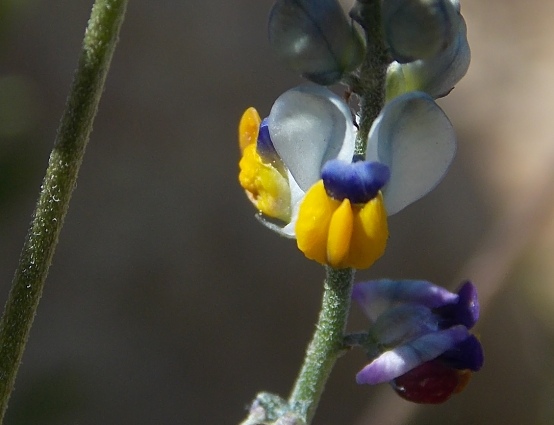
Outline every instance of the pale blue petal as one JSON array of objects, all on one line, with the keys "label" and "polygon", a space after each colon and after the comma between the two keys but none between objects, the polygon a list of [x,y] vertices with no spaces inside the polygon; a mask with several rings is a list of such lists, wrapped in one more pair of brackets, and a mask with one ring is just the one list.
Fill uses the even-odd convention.
[{"label": "pale blue petal", "polygon": [[389,381],[404,374],[423,363],[434,359],[446,351],[452,348],[458,343],[469,337],[468,331],[464,326],[460,325],[446,330],[427,334],[409,343],[383,353],[360,371],[356,377],[357,383],[362,384],[377,384]]},{"label": "pale blue petal", "polygon": [[459,0],[450,0],[450,2],[455,8],[458,13],[460,13],[461,8]]},{"label": "pale blue petal", "polygon": [[428,333],[437,331],[439,327],[439,316],[435,315],[432,310],[422,305],[414,304],[405,304],[389,309],[378,317],[377,321],[373,324],[369,330],[369,334],[372,341],[376,341],[380,346],[389,347],[399,346]]},{"label": "pale blue petal", "polygon": [[272,108],[268,120],[269,131],[275,148],[301,189],[306,191],[321,177],[321,168],[326,161],[332,159],[341,159],[347,161],[351,161],[353,155],[355,138],[353,122],[350,109],[340,97],[324,87],[311,85],[303,85],[287,91],[278,98]]},{"label": "pale blue petal", "polygon": [[391,306],[403,303],[413,303],[422,305],[428,308],[435,308],[456,303],[459,298],[458,294],[453,293],[444,288],[433,284],[427,281],[417,280],[398,280],[382,279],[373,281],[364,282],[354,285],[352,297],[362,308],[369,318],[375,321],[379,315]]},{"label": "pale blue petal", "polygon": [[366,160],[382,162],[390,168],[391,176],[389,182],[382,190],[388,214],[392,215],[422,197],[434,188],[444,176],[455,155],[456,149],[456,142],[454,130],[448,118],[430,96],[421,92],[410,92],[396,98],[387,104],[373,124],[370,132]]}]

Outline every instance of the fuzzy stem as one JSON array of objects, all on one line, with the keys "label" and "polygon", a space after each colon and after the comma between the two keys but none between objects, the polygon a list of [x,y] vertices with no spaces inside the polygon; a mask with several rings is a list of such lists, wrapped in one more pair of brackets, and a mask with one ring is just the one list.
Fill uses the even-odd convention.
[{"label": "fuzzy stem", "polygon": [[319,318],[313,338],[307,350],[305,360],[289,399],[290,407],[303,418],[307,425],[311,422],[327,381],[335,362],[345,350],[343,340],[346,323],[350,307],[350,300],[354,276],[354,269],[333,269],[328,267],[324,288],[322,306]]},{"label": "fuzzy stem", "polygon": [[95,117],[109,67],[125,12],[127,0],[97,0],[94,4],[86,30],[79,62],[42,185],[39,197],[25,241],[10,292],[0,324],[0,424],[3,419],[35,314],[42,294],[44,284],[68,207]]},{"label": "fuzzy stem", "polygon": [[351,17],[361,25],[366,35],[366,53],[356,80],[356,85],[353,89],[360,97],[360,117],[359,130],[357,134],[355,149],[355,154],[364,158],[367,145],[368,134],[374,121],[379,114],[385,102],[386,70],[391,61],[384,40],[381,19],[381,0],[359,0],[351,12]]}]

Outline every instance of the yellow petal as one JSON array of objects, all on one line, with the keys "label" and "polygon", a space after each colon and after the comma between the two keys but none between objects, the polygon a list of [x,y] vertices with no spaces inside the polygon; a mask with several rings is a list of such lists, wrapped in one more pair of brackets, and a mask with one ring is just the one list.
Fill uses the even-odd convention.
[{"label": "yellow petal", "polygon": [[263,163],[262,159],[256,151],[256,144],[249,144],[243,151],[243,155],[239,163],[240,170],[239,177],[239,181],[241,185],[245,190],[249,199],[259,211],[270,217],[276,218],[286,222],[290,222],[291,206],[291,201],[290,188],[287,178],[282,175],[277,169],[270,164]]},{"label": "yellow petal", "polygon": [[368,268],[384,253],[388,237],[388,227],[387,216],[381,192],[378,196],[367,203],[354,214],[352,237],[349,256],[346,262],[348,266],[360,269]]},{"label": "yellow petal", "polygon": [[239,145],[242,153],[247,145],[255,144],[257,141],[259,129],[261,123],[261,119],[256,109],[250,106],[243,114],[240,120],[238,133],[239,137]]},{"label": "yellow petal", "polygon": [[327,246],[329,226],[333,212],[339,207],[340,203],[328,197],[323,184],[323,180],[320,180],[310,188],[306,194],[300,206],[295,230],[298,248],[304,253],[307,258],[314,260],[322,264],[327,264]]},{"label": "yellow petal", "polygon": [[329,230],[327,242],[327,260],[329,265],[336,268],[342,268],[351,266],[344,261],[348,258],[351,248],[351,240],[353,229],[353,213],[350,200],[345,198],[332,216],[329,225]]}]

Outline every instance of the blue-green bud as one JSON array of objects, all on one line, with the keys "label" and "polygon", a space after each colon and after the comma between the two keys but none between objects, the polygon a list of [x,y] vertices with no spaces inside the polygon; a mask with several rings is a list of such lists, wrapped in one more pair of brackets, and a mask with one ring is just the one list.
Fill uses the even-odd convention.
[{"label": "blue-green bud", "polygon": [[404,93],[412,91],[424,91],[434,98],[438,98],[447,95],[466,73],[470,65],[471,54],[467,39],[467,31],[465,21],[460,14],[457,34],[449,47],[433,57],[402,64],[397,62],[390,63],[387,71],[386,90],[387,101]]},{"label": "blue-green bud", "polygon": [[337,0],[277,0],[271,11],[269,19],[269,40],[272,47],[279,57],[291,68],[309,80],[322,85],[328,85],[339,81],[344,74],[353,70],[361,63],[364,53],[363,41],[355,28],[350,24]]},{"label": "blue-green bud", "polygon": [[459,20],[459,15],[455,2],[448,0],[384,0],[382,6],[382,12],[385,37],[393,57],[398,63],[405,63],[420,59],[426,59],[434,56],[447,48],[452,42],[457,32]]}]

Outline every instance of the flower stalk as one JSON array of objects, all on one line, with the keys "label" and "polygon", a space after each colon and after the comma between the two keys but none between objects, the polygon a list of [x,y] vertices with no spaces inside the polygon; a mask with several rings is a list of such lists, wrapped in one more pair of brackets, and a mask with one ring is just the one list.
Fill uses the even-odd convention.
[{"label": "flower stalk", "polygon": [[310,423],[314,415],[323,390],[336,360],[346,351],[343,341],[346,323],[350,309],[352,288],[355,271],[351,269],[335,269],[327,267],[327,275],[324,286],[322,306],[315,332],[307,350],[305,360],[289,399],[289,406],[305,420],[306,424]]},{"label": "flower stalk", "polygon": [[37,203],[25,241],[10,292],[0,324],[0,422],[2,422],[28,337],[58,240],[90,134],[126,9],[127,0],[97,0],[94,4],[86,30],[79,62],[42,185]]},{"label": "flower stalk", "polygon": [[[372,333],[344,336],[355,269],[369,267],[383,254],[388,236],[387,216],[395,214],[433,189],[446,173],[456,151],[456,140],[452,125],[435,100],[449,92],[465,73],[471,56],[458,0],[413,1],[393,0],[357,0],[349,16],[361,26],[365,39],[365,54],[359,54],[360,41],[358,31],[343,19],[338,0],[276,0],[269,19],[270,44],[286,63],[318,86],[300,86],[279,95],[266,119],[252,119],[250,109],[243,115],[239,127],[241,158],[239,179],[250,200],[258,210],[261,223],[281,235],[296,239],[297,247],[308,258],[326,266],[327,273],[319,321],[289,400],[267,393],[260,393],[252,405],[246,424],[310,425],[335,361],[353,345],[361,345],[369,357],[377,360],[366,368],[357,383],[370,384],[393,381],[400,396],[415,402],[438,403],[464,387],[468,375],[482,366],[482,351],[478,340],[467,333],[472,324],[451,322],[456,325],[437,329],[432,326],[443,311],[436,313],[425,305],[390,311],[371,332],[384,328],[382,341],[393,342],[398,329],[388,323],[401,323],[405,334],[418,333],[413,345],[399,344],[398,352],[382,353]],[[393,295],[423,296],[428,285],[388,282],[377,289],[392,289]],[[477,309],[476,292],[468,286],[454,298],[472,301],[469,310]],[[342,99],[323,86],[340,82],[349,87]],[[354,120],[349,102],[351,93],[359,99],[358,115]],[[394,375],[387,368],[395,355],[402,360]],[[454,354],[466,354],[471,362]],[[431,318],[420,323],[420,316]]]},{"label": "flower stalk", "polygon": [[359,0],[349,14],[364,30],[366,42],[366,53],[360,68],[360,75],[351,80],[347,79],[346,82],[351,84],[352,91],[360,96],[360,121],[356,140],[355,155],[364,156],[366,151],[368,134],[374,121],[381,111],[385,102],[385,87],[387,66],[392,62],[384,42],[381,18],[381,0]]}]

